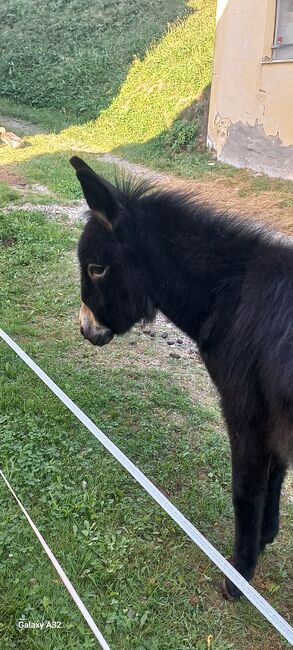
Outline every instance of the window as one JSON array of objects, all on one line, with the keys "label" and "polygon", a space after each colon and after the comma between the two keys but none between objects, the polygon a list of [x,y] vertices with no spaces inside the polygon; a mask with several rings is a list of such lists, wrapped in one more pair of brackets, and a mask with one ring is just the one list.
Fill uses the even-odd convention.
[{"label": "window", "polygon": [[277,0],[277,4],[276,19],[273,52],[273,60],[293,59],[293,0]]}]

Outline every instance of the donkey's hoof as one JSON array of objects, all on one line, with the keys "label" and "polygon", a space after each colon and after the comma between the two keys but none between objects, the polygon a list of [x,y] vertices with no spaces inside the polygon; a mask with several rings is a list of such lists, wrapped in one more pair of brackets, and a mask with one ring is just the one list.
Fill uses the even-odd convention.
[{"label": "donkey's hoof", "polygon": [[238,589],[229,579],[225,578],[219,582],[219,588],[221,593],[224,598],[225,599],[231,602],[232,602],[239,599],[241,595],[241,593]]}]

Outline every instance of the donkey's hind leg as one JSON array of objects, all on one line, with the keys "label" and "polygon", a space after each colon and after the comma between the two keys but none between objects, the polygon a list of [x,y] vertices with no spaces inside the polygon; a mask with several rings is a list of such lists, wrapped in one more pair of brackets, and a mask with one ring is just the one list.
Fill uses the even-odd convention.
[{"label": "donkey's hind leg", "polygon": [[[258,559],[262,524],[268,483],[268,469],[269,459],[263,446],[255,431],[244,432],[244,434],[230,437],[231,443],[233,483],[233,500],[235,519],[235,533],[233,557],[233,565],[248,582],[252,578]],[[222,594],[228,599],[232,600],[240,597],[241,593],[229,579],[225,578],[221,586]]]},{"label": "donkey's hind leg", "polygon": [[264,510],[261,530],[260,547],[260,552],[264,550],[266,544],[273,542],[279,531],[279,509],[282,484],[285,477],[287,468],[286,464],[275,457],[270,458],[270,464],[266,500]]}]

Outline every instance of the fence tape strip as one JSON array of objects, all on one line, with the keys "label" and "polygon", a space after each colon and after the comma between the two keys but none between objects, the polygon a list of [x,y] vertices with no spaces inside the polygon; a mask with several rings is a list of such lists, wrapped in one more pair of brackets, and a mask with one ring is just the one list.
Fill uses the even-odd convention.
[{"label": "fence tape strip", "polygon": [[188,536],[209,558],[238,588],[254,606],[293,647],[293,628],[241,575],[197,529],[160,491],[97,426],[90,419],[14,341],[0,328],[0,336],[35,373],[79,420],[100,442],[110,453],[132,476],[177,524]]},{"label": "fence tape strip", "polygon": [[13,496],[40,542],[42,546],[57,572],[62,581],[78,608],[84,618],[98,641],[103,650],[110,650],[110,648],[89,612],[70,581],[56,558],[44,539],[42,535],[34,523],[14,491],[1,469],[0,470],[0,475]]}]

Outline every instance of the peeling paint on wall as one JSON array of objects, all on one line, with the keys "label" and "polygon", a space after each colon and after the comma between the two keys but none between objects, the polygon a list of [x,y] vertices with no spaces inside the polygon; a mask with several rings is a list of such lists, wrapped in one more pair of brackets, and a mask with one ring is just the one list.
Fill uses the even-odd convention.
[{"label": "peeling paint on wall", "polygon": [[[239,121],[235,124],[230,123],[227,127],[225,138],[220,151],[216,148],[218,159],[222,161],[238,167],[250,168],[268,175],[293,180],[293,145],[285,146],[282,142],[278,134],[271,136],[266,135],[262,124],[256,124],[252,126],[247,123],[245,124]],[[228,120],[224,120],[225,124]],[[225,129],[218,126],[223,129],[223,134]]]},{"label": "peeling paint on wall", "polygon": [[240,167],[251,168],[262,173],[293,180],[293,121],[292,117],[293,95],[293,59],[280,61],[272,60],[272,46],[274,35],[276,0],[218,0],[218,16],[208,128],[208,145],[213,148],[218,159]]},{"label": "peeling paint on wall", "polygon": [[218,158],[220,157],[221,153],[226,142],[228,137],[229,132],[229,128],[231,124],[231,120],[228,118],[223,118],[217,113],[214,119],[214,126],[217,136],[213,146]]}]

